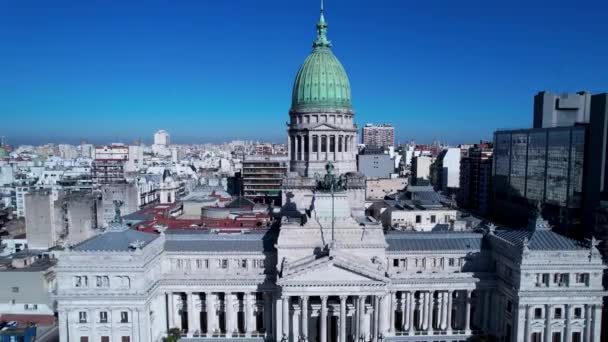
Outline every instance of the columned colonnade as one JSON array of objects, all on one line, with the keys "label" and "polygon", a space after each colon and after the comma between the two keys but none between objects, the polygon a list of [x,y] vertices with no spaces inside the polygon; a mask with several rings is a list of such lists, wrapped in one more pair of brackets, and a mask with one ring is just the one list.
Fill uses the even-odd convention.
[{"label": "columned colonnade", "polygon": [[302,132],[300,133],[293,133],[288,135],[288,141],[290,160],[299,161],[329,161],[352,160],[357,150],[356,133],[352,134],[328,134],[308,132]]},{"label": "columned colonnade", "polygon": [[379,342],[386,336],[412,335],[455,334],[469,335],[476,329],[490,330],[491,292],[487,290],[415,290],[363,295],[297,295],[285,294],[278,296],[268,292],[168,292],[165,297],[168,310],[167,329],[178,328],[186,337],[250,337],[261,336],[287,342]]},{"label": "columned colonnade", "polygon": [[251,292],[169,292],[165,293],[167,308],[167,329],[178,328],[182,333],[190,337],[207,337],[218,336],[227,337],[240,336],[244,337],[257,336],[264,336],[264,334],[271,325],[272,297],[269,293]]}]

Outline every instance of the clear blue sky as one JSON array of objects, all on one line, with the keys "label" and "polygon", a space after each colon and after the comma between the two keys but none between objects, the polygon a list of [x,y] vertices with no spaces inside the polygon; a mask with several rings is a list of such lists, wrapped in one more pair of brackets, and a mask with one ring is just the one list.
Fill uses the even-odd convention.
[{"label": "clear blue sky", "polygon": [[[154,131],[163,128],[170,132],[175,142],[199,142],[241,138],[283,141],[294,75],[312,47],[319,4],[314,0],[81,1],[0,0],[0,135],[8,136],[11,143],[74,142],[84,137],[96,143],[141,138],[149,142]],[[334,52],[344,65],[350,77],[357,122],[394,123],[398,138],[426,142],[436,138],[450,143],[471,142],[490,137],[495,128],[530,127],[533,95],[540,90],[608,92],[608,1],[500,1],[326,0],[326,16]]]}]

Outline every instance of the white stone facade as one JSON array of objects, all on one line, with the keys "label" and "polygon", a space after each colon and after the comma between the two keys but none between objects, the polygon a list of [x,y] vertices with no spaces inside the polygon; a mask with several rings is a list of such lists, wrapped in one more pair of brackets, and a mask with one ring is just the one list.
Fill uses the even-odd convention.
[{"label": "white stone facade", "polygon": [[385,232],[374,219],[353,217],[347,193],[318,193],[307,197],[316,204],[310,218],[283,217],[280,226],[261,233],[224,235],[205,232],[170,231],[156,235],[129,230],[101,234],[58,256],[56,293],[61,341],[80,341],[83,336],[93,341],[152,341],[160,341],[170,328],[179,328],[183,341],[229,339],[305,342],[406,341],[463,341],[474,335],[489,334],[510,341],[600,341],[603,289],[601,282],[604,267],[594,242],[588,245],[565,238],[544,228],[510,231],[494,231],[491,227],[484,233],[444,232]]}]

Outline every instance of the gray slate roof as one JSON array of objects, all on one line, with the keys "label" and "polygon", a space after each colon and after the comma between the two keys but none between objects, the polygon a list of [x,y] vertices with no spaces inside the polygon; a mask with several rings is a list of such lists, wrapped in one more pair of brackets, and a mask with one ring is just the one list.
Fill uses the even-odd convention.
[{"label": "gray slate roof", "polygon": [[107,231],[101,234],[88,239],[73,247],[73,250],[78,251],[130,251],[130,244],[136,241],[143,241],[142,249],[144,247],[157,238],[158,238],[158,234],[147,233],[135,230],[128,229],[121,231]]},{"label": "gray slate roof", "polygon": [[483,234],[464,232],[401,232],[391,231],[385,235],[388,245],[387,252],[412,251],[428,251],[447,250],[470,251],[480,251],[482,247]]},{"label": "gray slate roof", "polygon": [[495,236],[505,241],[518,248],[522,248],[524,239],[528,238],[528,246],[529,250],[575,250],[590,249],[587,245],[581,242],[571,239],[549,230],[538,230],[534,231],[528,230],[510,230],[508,231],[496,231]]},{"label": "gray slate roof", "polygon": [[194,252],[242,252],[246,253],[272,251],[274,240],[268,231],[244,234],[237,233],[225,234],[212,234],[203,232],[183,232],[179,233],[175,232],[166,235],[164,250],[171,252],[187,251]]}]

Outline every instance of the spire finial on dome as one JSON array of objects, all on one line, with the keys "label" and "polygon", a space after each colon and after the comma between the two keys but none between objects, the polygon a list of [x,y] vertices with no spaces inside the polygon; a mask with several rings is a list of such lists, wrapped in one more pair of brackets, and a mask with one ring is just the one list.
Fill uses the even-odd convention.
[{"label": "spire finial on dome", "polygon": [[327,38],[327,25],[325,21],[324,14],[324,7],[323,0],[321,0],[320,5],[320,16],[319,20],[317,24],[317,39],[313,43],[313,48],[324,47],[331,47],[331,42]]}]

